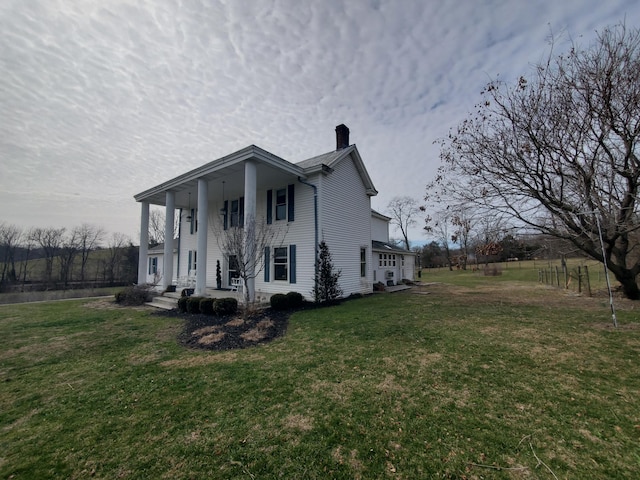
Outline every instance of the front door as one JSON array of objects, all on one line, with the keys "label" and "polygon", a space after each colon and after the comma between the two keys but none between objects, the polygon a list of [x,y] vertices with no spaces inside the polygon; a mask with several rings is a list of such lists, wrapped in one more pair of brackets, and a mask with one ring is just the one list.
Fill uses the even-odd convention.
[{"label": "front door", "polygon": [[229,255],[228,258],[228,285],[231,285],[231,279],[239,277],[238,260],[236,255]]}]

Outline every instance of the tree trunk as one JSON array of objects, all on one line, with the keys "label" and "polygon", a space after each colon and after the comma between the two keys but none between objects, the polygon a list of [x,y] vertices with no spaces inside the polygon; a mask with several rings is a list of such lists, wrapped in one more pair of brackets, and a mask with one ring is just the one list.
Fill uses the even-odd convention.
[{"label": "tree trunk", "polygon": [[616,279],[620,282],[624,293],[627,298],[633,300],[640,300],[640,290],[636,281],[636,275],[631,270],[627,269],[610,269],[614,274]]}]

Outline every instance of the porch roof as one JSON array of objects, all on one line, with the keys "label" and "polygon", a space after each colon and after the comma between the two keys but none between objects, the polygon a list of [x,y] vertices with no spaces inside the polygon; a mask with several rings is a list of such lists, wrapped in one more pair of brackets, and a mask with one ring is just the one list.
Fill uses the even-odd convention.
[{"label": "porch roof", "polygon": [[[253,160],[257,163],[259,170],[258,177],[272,176],[274,172],[283,172],[298,177],[306,178],[304,170],[298,166],[289,162],[254,145],[252,145],[194,169],[133,196],[137,202],[146,201],[152,204],[165,205],[165,192],[170,191],[178,192],[192,190],[199,179],[205,179],[209,181],[230,177],[234,179],[243,178],[244,172],[244,161]],[[231,181],[229,187],[233,187]]]}]

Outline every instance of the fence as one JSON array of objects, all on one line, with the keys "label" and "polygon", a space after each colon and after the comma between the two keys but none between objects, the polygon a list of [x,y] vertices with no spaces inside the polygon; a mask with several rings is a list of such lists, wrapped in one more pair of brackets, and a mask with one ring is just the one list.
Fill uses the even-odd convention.
[{"label": "fence", "polygon": [[574,290],[581,294],[583,293],[591,297],[594,289],[598,290],[602,288],[605,281],[603,265],[598,264],[586,265],[568,266],[565,262],[559,266],[550,264],[544,268],[538,269],[538,281],[547,285],[552,285],[561,288]]}]

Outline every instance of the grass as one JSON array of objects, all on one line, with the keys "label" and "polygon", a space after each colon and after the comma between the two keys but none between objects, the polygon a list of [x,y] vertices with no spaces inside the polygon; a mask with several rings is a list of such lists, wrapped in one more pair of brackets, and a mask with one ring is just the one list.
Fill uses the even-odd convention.
[{"label": "grass", "polygon": [[58,302],[38,305],[0,306],[0,429],[0,477],[17,479],[58,478],[221,478],[225,479],[316,478],[467,478],[541,479],[558,478],[634,478],[640,467],[640,377],[636,371],[640,350],[640,326],[635,303],[617,299],[619,329],[611,328],[607,299],[582,297],[520,280],[444,271],[424,274],[422,280],[437,283],[404,293],[372,296],[329,308],[295,313],[286,336],[261,347],[229,352],[189,351],[175,343],[180,326],[175,320],[154,316],[144,309],[118,308],[103,300]]}]

